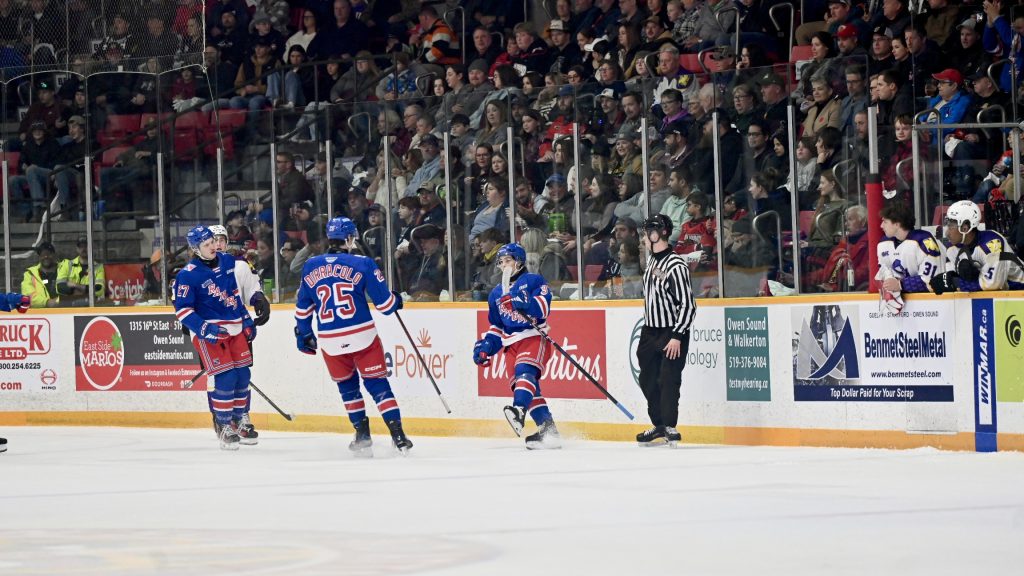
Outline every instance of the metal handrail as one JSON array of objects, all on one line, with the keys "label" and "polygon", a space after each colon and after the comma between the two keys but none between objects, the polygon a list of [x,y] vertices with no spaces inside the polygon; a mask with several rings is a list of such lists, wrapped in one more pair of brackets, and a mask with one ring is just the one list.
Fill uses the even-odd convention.
[{"label": "metal handrail", "polygon": [[[434,95],[433,94],[432,86],[433,80],[437,78],[437,74],[433,72],[429,72],[417,76],[414,82],[417,88],[424,97],[430,96]],[[420,84],[421,80],[430,77],[434,77],[426,86],[426,88],[421,87]]]},{"label": "metal handrail", "polygon": [[462,56],[461,60],[465,65],[466,57],[466,22],[465,11],[462,6],[457,6],[450,9],[445,12],[443,18],[448,25],[451,26],[448,16],[453,12],[460,12],[461,34],[459,40]]},{"label": "metal handrail", "polygon": [[908,157],[901,160],[896,164],[896,175],[898,182],[902,184],[906,189],[911,189],[912,187],[910,183],[906,181],[902,174],[902,169],[906,162],[913,162],[913,157]]},{"label": "metal handrail", "polygon": [[726,26],[722,22],[722,16],[730,11],[735,13],[735,20],[734,18],[735,29],[734,33],[735,37],[734,47],[736,55],[740,53],[740,15],[737,7],[730,6],[721,10],[714,15],[719,25],[728,36],[729,33]]},{"label": "metal handrail", "polygon": [[770,243],[770,239],[763,234],[759,226],[759,222],[768,217],[775,217],[777,235],[776,239],[779,269],[780,273],[783,269],[782,231],[781,228],[781,217],[776,211],[770,210],[757,215],[752,220],[751,225],[757,235],[766,243]]},{"label": "metal handrail", "polygon": [[366,116],[367,120],[367,134],[368,142],[373,143],[373,132],[371,122],[372,120],[369,112],[361,112],[356,114],[350,115],[346,121],[350,130],[354,134],[356,133],[354,120],[361,116]]},{"label": "metal handrail", "polygon": [[[1006,123],[1006,110],[1000,105],[992,105],[979,111],[976,117],[977,123],[983,123],[982,117],[987,114],[997,111],[999,111],[1000,123]],[[1007,147],[1007,139],[1006,134],[1003,130],[999,130],[1002,141],[1002,148],[1004,151]],[[982,132],[984,132],[987,138],[991,138],[988,128],[981,128]]]},{"label": "metal handrail", "polygon": [[706,48],[701,50],[697,53],[698,62],[705,74],[710,75],[711,71],[705,62],[705,55],[717,51],[717,47],[710,48]]},{"label": "metal handrail", "polygon": [[986,69],[986,74],[991,81],[992,81],[993,85],[998,87],[1000,85],[993,73],[994,68],[1003,64],[1011,64],[1011,60],[1007,58],[1002,58],[1004,59],[997,60],[990,64]]},{"label": "metal handrail", "polygon": [[[769,17],[772,22],[778,29],[782,29],[775,15],[778,9],[784,8],[788,8],[789,14],[788,40],[787,48],[791,49],[794,44],[795,34],[795,8],[792,3],[787,2],[774,5],[769,10]],[[739,53],[737,53],[737,57],[739,57]]]}]

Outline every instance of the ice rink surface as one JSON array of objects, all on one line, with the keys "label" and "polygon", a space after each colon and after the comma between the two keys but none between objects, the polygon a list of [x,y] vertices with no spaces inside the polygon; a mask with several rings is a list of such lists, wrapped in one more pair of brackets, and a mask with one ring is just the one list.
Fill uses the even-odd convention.
[{"label": "ice rink surface", "polygon": [[759,447],[686,446],[643,450],[633,444],[569,440],[561,451],[527,452],[517,439],[465,439],[418,437],[409,458],[398,457],[378,434],[374,460],[354,460],[347,451],[348,435],[265,432],[259,445],[231,453],[219,450],[212,430],[152,430],[117,428],[0,428],[11,449],[0,457],[0,575],[328,575],[662,575],[1019,574],[1024,573],[1024,454]]}]

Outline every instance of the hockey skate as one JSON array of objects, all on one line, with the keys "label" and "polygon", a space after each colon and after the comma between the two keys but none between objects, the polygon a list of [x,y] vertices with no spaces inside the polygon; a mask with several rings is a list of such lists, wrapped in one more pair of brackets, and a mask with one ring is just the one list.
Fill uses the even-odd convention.
[{"label": "hockey skate", "polygon": [[650,429],[643,432],[637,435],[636,439],[639,446],[644,447],[662,446],[667,444],[666,429],[661,426],[655,426]]},{"label": "hockey skate", "polygon": [[7,449],[7,439],[5,438],[0,438],[0,453],[5,452]]},{"label": "hockey skate", "polygon": [[349,449],[354,453],[356,457],[363,458],[373,458],[372,445],[372,439],[370,435],[370,427],[368,418],[364,417],[360,422],[354,425],[355,431],[354,439],[349,443]]},{"label": "hockey skate", "polygon": [[666,426],[664,429],[666,442],[669,447],[673,448],[677,447],[677,445],[681,440],[681,435],[675,427],[670,426]]},{"label": "hockey skate", "polygon": [[223,450],[238,450],[240,438],[237,431],[234,426],[229,424],[227,425],[222,425],[219,432],[220,448]]},{"label": "hockey skate", "polygon": [[412,442],[405,434],[400,420],[392,420],[386,422],[392,437],[393,443],[396,450],[402,455],[406,455],[413,446]]},{"label": "hockey skate", "polygon": [[531,450],[542,449],[560,449],[561,445],[560,436],[553,420],[548,420],[539,425],[536,432],[526,437],[526,448]]},{"label": "hockey skate", "polygon": [[237,432],[240,438],[240,444],[245,445],[257,445],[259,435],[252,424],[248,413],[244,413],[241,417],[236,426]]},{"label": "hockey skate", "polygon": [[510,425],[518,437],[522,437],[522,433],[525,426],[525,411],[522,407],[514,406],[506,406],[503,410],[506,417]]}]

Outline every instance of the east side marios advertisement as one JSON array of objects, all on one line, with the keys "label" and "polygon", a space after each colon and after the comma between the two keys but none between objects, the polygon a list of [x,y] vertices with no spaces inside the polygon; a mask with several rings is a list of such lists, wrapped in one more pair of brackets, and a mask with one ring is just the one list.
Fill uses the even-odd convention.
[{"label": "east side marios advertisement", "polygon": [[198,379],[194,385],[189,382],[200,370],[198,358],[189,338],[183,334],[180,324],[173,314],[75,316],[75,371],[76,391],[143,391],[206,390],[205,376]]},{"label": "east side marios advertisement", "polygon": [[58,384],[67,376],[60,373],[58,357],[55,351],[51,319],[43,317],[24,316],[19,314],[0,317],[0,397],[12,393],[56,391]]},{"label": "east side marios advertisement", "polygon": [[898,315],[879,310],[878,304],[867,302],[848,304],[824,304],[812,306],[795,306],[791,309],[794,361],[794,400],[801,401],[953,402],[952,333],[953,303],[948,301],[916,300],[911,297]]}]

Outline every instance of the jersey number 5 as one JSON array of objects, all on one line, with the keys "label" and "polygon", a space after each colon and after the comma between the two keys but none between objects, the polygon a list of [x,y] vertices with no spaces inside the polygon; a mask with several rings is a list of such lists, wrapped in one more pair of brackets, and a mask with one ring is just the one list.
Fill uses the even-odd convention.
[{"label": "jersey number 5", "polygon": [[335,318],[335,314],[342,319],[348,319],[354,316],[356,312],[354,301],[350,293],[355,288],[352,283],[339,282],[332,285],[319,285],[316,290],[320,305],[319,318],[322,323],[331,323]]}]

